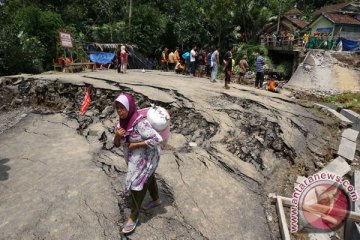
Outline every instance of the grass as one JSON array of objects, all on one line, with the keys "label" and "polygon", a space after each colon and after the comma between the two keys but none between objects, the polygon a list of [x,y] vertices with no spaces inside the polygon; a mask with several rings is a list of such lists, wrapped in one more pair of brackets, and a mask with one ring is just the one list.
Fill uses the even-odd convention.
[{"label": "grass", "polygon": [[339,95],[329,96],[324,98],[324,102],[327,102],[342,106],[346,108],[350,109],[358,113],[360,113],[360,93],[344,93]]}]

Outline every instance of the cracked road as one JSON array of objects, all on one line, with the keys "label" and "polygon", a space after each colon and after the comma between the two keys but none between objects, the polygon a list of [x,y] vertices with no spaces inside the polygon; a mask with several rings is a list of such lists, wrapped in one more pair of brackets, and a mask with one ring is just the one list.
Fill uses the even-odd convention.
[{"label": "cracked road", "polygon": [[[23,106],[36,106],[36,111],[30,111],[0,135],[0,239],[120,239],[119,228],[129,215],[128,203],[122,193],[126,167],[121,151],[113,147],[111,143],[116,116],[110,108],[113,100],[122,90],[134,93],[140,107],[148,106],[152,102],[165,106],[171,114],[173,126],[168,148],[163,151],[157,173],[163,206],[141,215],[140,225],[130,239],[275,239],[279,237],[276,215],[266,199],[267,192],[291,193],[290,185],[297,174],[303,174],[300,169],[315,170],[314,161],[327,162],[331,157],[332,145],[336,140],[328,129],[326,120],[312,111],[310,107],[304,108],[291,99],[284,96],[259,90],[246,86],[233,85],[232,89],[225,91],[219,83],[212,84],[205,79],[189,78],[169,73],[152,72],[142,73],[135,70],[124,76],[111,71],[102,71],[91,73],[63,74],[47,74],[24,76],[22,81],[17,81],[19,92],[9,93],[8,107],[23,101]],[[85,116],[79,116],[76,112],[85,92],[84,83],[92,85],[92,103]],[[41,112],[45,106],[56,108],[56,110]],[[46,91],[36,91],[39,81]],[[266,217],[270,215],[276,220],[269,222]],[[189,142],[196,143],[196,147],[190,147]]]}]

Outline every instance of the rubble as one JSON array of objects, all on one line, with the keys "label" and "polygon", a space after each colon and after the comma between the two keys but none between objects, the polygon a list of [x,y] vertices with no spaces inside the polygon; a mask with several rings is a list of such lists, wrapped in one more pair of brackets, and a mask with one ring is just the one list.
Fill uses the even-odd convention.
[{"label": "rubble", "polygon": [[358,53],[340,52],[342,53],[322,50],[309,50],[303,62],[299,64],[297,69],[289,81],[285,86],[289,89],[294,89],[297,91],[303,91],[318,96],[324,96],[333,95],[347,91],[350,91],[360,89],[360,72],[358,68],[358,62],[360,62],[360,58]]}]

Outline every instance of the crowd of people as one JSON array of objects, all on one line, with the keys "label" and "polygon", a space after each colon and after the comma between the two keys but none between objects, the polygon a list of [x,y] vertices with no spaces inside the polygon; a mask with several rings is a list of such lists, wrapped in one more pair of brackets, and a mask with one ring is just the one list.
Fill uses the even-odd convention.
[{"label": "crowd of people", "polygon": [[[245,77],[246,73],[251,69],[246,55],[242,56],[240,61],[237,63],[239,70],[238,76],[233,76],[234,69],[236,65],[233,55],[233,48],[229,47],[224,55],[221,63],[220,60],[219,46],[212,49],[200,49],[195,45],[190,49],[186,49],[182,54],[177,46],[174,51],[165,47],[161,54],[161,71],[173,71],[178,74],[189,75],[195,77],[207,77],[211,83],[217,82],[216,78],[221,65],[224,72],[224,89],[230,89],[229,85],[233,79],[233,81],[240,84],[249,84],[249,81]],[[255,88],[263,88],[264,84],[264,72],[265,60],[263,56],[263,52],[259,50],[256,62],[256,73]],[[268,80],[274,80],[275,75],[271,75]],[[270,87],[264,86],[269,90],[273,91],[274,87]]]},{"label": "crowd of people", "polygon": [[260,38],[261,44],[264,45],[276,47],[277,46],[301,46],[302,42],[301,43],[301,38],[299,32],[296,32],[292,33],[288,31],[282,31],[278,33],[275,33],[275,32],[271,34],[267,33],[261,35]]},{"label": "crowd of people", "polygon": [[323,41],[326,46],[331,39],[328,32],[318,33],[320,32],[314,32],[311,36],[310,32],[305,32],[301,37],[300,32],[296,31],[292,33],[288,31],[280,31],[279,33],[275,33],[275,32],[271,34],[267,33],[261,35],[260,38],[261,44],[263,45],[275,47],[292,46],[298,47],[302,47],[304,48],[309,47],[308,44],[311,38],[314,38],[318,40]]}]

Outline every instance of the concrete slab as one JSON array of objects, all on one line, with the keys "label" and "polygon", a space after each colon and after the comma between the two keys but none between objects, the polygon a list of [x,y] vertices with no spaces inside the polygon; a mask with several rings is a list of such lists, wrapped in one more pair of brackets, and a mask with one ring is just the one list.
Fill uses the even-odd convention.
[{"label": "concrete slab", "polygon": [[320,108],[325,110],[330,113],[337,118],[344,124],[347,126],[352,125],[353,122],[338,112],[326,106],[321,104],[315,103],[316,106],[320,107]]},{"label": "concrete slab", "polygon": [[350,161],[353,161],[355,156],[356,146],[356,142],[351,141],[346,138],[343,137],[341,140],[338,151],[338,155],[343,157]]},{"label": "concrete slab", "polygon": [[355,142],[356,142],[359,132],[355,130],[351,129],[345,129],[342,134],[342,137],[347,138],[347,139],[352,141]]},{"label": "concrete slab", "polygon": [[350,165],[347,163],[345,159],[340,156],[339,156],[333,160],[328,164],[320,171],[318,172],[324,172],[326,171],[334,173],[340,176],[343,176],[347,174],[351,169]]}]

